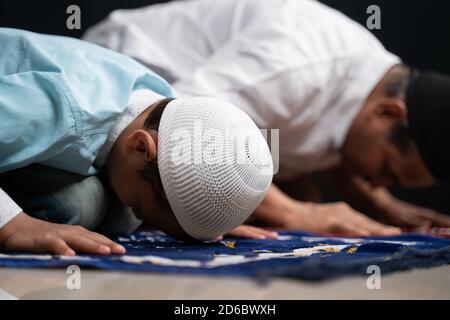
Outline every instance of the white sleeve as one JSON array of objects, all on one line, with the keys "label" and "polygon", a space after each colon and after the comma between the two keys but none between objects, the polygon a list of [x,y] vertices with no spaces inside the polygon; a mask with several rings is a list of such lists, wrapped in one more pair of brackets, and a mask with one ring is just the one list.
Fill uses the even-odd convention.
[{"label": "white sleeve", "polygon": [[190,74],[197,66],[202,64],[212,54],[216,51],[236,33],[254,23],[253,16],[258,16],[259,2],[244,0],[219,0],[207,1],[176,1],[160,4],[156,4],[137,9],[129,10],[120,9],[114,11],[104,20],[98,24],[89,28],[83,36],[83,39],[125,54],[134,58],[150,67],[155,66],[165,69],[177,78],[182,78]]},{"label": "white sleeve", "polygon": [[5,225],[21,212],[24,211],[3,191],[0,187],[0,228],[1,228]]}]

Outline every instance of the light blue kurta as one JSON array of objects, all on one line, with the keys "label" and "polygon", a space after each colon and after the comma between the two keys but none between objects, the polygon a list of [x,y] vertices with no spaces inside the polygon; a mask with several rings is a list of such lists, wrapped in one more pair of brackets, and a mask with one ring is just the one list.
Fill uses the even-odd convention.
[{"label": "light blue kurta", "polygon": [[132,92],[138,89],[148,88],[164,96],[172,96],[172,91],[167,82],[144,66],[121,54],[72,38],[44,35],[14,29],[0,28],[0,173],[26,166],[32,163],[40,163],[84,175],[89,175],[97,173],[93,163],[98,153],[115,121],[125,108]]}]

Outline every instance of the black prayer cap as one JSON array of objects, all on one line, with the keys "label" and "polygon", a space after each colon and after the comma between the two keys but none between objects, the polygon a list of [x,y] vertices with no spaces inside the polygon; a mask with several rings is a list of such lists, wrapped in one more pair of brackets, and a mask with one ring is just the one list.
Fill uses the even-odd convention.
[{"label": "black prayer cap", "polygon": [[436,179],[441,180],[450,176],[450,77],[433,72],[425,72],[421,73],[416,73],[412,76],[406,92],[406,101],[408,113],[408,129],[410,134],[417,146],[423,160],[430,171]]}]

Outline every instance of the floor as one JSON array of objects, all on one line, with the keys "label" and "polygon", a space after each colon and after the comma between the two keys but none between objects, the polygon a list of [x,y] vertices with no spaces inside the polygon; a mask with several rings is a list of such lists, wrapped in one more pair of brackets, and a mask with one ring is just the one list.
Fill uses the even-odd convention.
[{"label": "floor", "polygon": [[40,269],[0,269],[0,299],[183,299],[450,299],[450,265],[426,270],[417,270],[397,273],[381,277],[381,289],[369,290],[366,285],[367,277],[350,277],[319,283],[314,283],[289,279],[275,279],[263,284],[244,278],[222,277],[181,276],[161,274],[112,272],[92,270],[81,270],[81,288],[77,290],[69,290],[66,285],[67,278],[72,276],[63,269],[44,270]]}]

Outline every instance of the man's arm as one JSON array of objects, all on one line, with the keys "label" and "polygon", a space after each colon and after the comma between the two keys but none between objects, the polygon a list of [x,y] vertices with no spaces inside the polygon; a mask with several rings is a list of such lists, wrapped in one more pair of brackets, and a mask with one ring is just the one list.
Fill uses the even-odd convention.
[{"label": "man's arm", "polygon": [[321,204],[302,202],[291,198],[285,194],[274,185],[272,185],[264,200],[247,222],[264,225],[272,228],[292,230],[302,230],[324,234],[350,236],[389,235],[395,235],[400,233],[399,229],[383,225],[352,209],[351,207],[344,203]]},{"label": "man's arm", "polygon": [[348,174],[342,167],[338,167],[331,170],[324,172],[323,177],[328,184],[333,187],[338,196],[348,203],[354,208],[364,213],[373,218],[385,223],[401,227],[450,227],[450,217],[436,212],[430,209],[417,206],[400,200],[391,195],[386,188],[373,188],[366,182],[362,178]]}]

